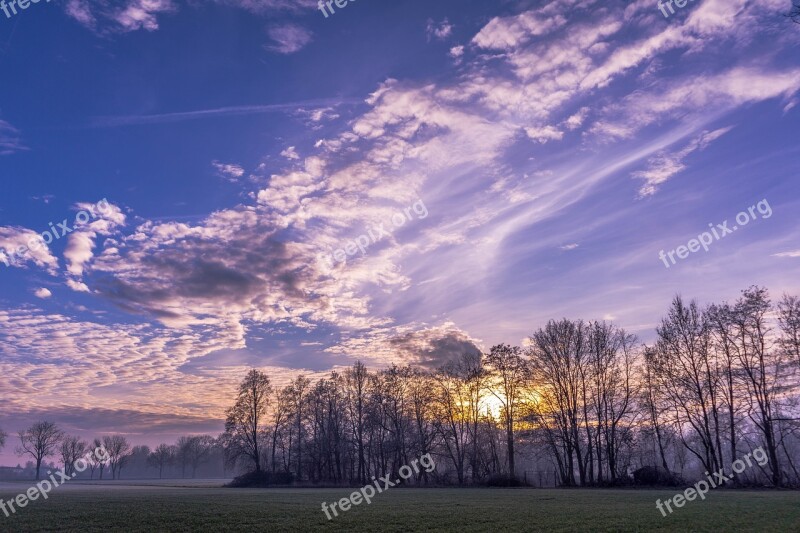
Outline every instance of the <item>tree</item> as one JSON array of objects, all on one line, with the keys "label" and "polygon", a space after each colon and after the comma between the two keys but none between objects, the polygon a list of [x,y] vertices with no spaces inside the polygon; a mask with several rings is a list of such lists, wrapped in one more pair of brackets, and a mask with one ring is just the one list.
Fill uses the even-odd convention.
[{"label": "tree", "polygon": [[552,321],[530,337],[529,355],[533,385],[538,397],[534,401],[534,413],[536,421],[543,431],[559,468],[563,485],[575,486],[574,469],[577,462],[581,485],[587,481],[580,431],[581,419],[585,421],[584,400],[584,383],[589,363],[587,329],[583,321]]},{"label": "tree", "polygon": [[29,428],[18,433],[20,441],[20,446],[16,451],[18,455],[23,455],[28,454],[34,459],[36,466],[36,480],[41,480],[40,474],[42,461],[47,457],[55,455],[59,444],[63,436],[63,432],[52,422],[43,421],[43,422],[36,423]]},{"label": "tree", "polygon": [[494,386],[489,389],[502,405],[502,412],[506,435],[509,475],[512,479],[516,477],[514,443],[514,426],[517,408],[521,397],[521,390],[527,380],[528,368],[522,356],[522,351],[519,347],[501,344],[492,347],[486,358],[487,365],[493,370],[495,379]]},{"label": "tree", "polygon": [[300,375],[292,382],[285,389],[289,402],[290,407],[294,420],[294,428],[296,432],[296,441],[297,445],[296,454],[296,473],[297,479],[302,479],[302,465],[304,433],[304,425],[307,402],[307,393],[311,383],[305,376]]},{"label": "tree", "polygon": [[784,295],[782,299],[778,304],[778,311],[779,325],[782,332],[782,336],[778,343],[789,357],[800,366],[800,298],[794,296]]},{"label": "tree", "polygon": [[189,437],[185,444],[185,455],[188,463],[192,469],[192,478],[195,478],[197,470],[201,465],[207,463],[213,450],[216,445],[216,440],[210,435],[197,436]]},{"label": "tree", "polygon": [[241,383],[235,405],[228,410],[225,428],[228,460],[234,464],[243,457],[254,464],[256,473],[262,472],[261,455],[261,447],[263,435],[263,425],[266,418],[272,389],[269,378],[265,373],[252,368]]},{"label": "tree", "polygon": [[6,433],[1,429],[0,430],[0,449],[2,449],[5,445],[6,439],[8,435],[7,433]]},{"label": "tree", "polygon": [[61,442],[60,449],[61,460],[64,466],[64,473],[69,476],[75,473],[74,465],[76,461],[85,455],[88,447],[88,444],[77,436],[65,436]]},{"label": "tree", "polygon": [[737,356],[743,375],[743,381],[747,394],[749,416],[760,432],[767,450],[772,477],[772,482],[777,488],[782,485],[782,474],[778,453],[778,447],[781,440],[777,434],[777,421],[780,417],[780,401],[784,384],[784,373],[787,366],[785,351],[770,346],[771,330],[768,324],[767,315],[773,310],[766,288],[753,286],[742,292],[742,296],[734,306],[732,319],[733,337],[737,339]]},{"label": "tree", "polygon": [[[90,465],[91,471],[91,477],[93,480],[94,471],[96,467],[99,471],[99,479],[103,480],[103,474],[104,470],[108,464],[108,455],[106,454],[102,457],[98,457],[95,452],[92,456],[92,461]],[[103,443],[100,438],[95,438],[93,442],[94,449],[95,451],[103,447]]]},{"label": "tree", "polygon": [[369,380],[369,373],[365,365],[360,361],[356,361],[353,366],[345,371],[345,399],[349,412],[353,433],[357,447],[357,475],[360,482],[365,485],[367,478],[367,472],[365,454],[364,431],[366,422],[365,415],[365,408],[367,387]]},{"label": "tree", "polygon": [[103,437],[103,444],[109,457],[109,463],[112,473],[112,479],[117,479],[120,474],[123,467],[128,459],[131,446],[124,436],[116,435]]},{"label": "tree", "polygon": [[176,458],[177,452],[177,447],[161,443],[148,457],[148,464],[153,467],[158,469],[159,473],[159,479],[163,478],[163,472],[164,468],[173,465]]},{"label": "tree", "polygon": [[[658,340],[655,347],[655,370],[661,384],[660,391],[675,417],[674,422],[680,433],[683,446],[700,460],[705,470],[713,472],[723,467],[720,427],[719,406],[722,394],[721,385],[720,366],[715,359],[708,314],[701,312],[694,300],[687,306],[680,296],[676,296],[667,316],[657,328]],[[694,432],[685,432],[690,427]],[[695,443],[699,439],[700,449]]]}]

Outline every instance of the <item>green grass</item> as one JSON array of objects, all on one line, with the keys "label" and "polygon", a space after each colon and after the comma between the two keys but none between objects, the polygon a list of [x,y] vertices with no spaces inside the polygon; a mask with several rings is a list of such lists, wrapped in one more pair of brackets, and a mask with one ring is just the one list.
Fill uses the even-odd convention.
[{"label": "green grass", "polygon": [[[672,497],[676,491],[665,490],[459,489],[411,489],[395,488],[376,496],[371,505],[361,504],[329,522],[321,510],[321,503],[338,500],[351,492],[344,489],[227,489],[198,485],[183,487],[172,486],[81,485],[76,483],[54,489],[47,501],[34,501],[9,519],[0,512],[0,531],[371,531],[451,531],[455,532],[522,531],[800,531],[800,492],[712,491],[705,501],[692,501],[666,518],[655,508],[655,500]],[[7,500],[25,489],[26,485],[0,484],[0,497]]]}]

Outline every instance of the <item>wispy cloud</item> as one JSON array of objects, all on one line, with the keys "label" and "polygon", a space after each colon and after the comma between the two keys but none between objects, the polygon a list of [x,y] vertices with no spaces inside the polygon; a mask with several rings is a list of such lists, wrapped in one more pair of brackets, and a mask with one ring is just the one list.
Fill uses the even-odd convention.
[{"label": "wispy cloud", "polygon": [[290,111],[294,111],[299,107],[312,107],[354,104],[363,103],[357,99],[321,99],[289,103],[277,104],[234,106],[184,112],[178,112],[146,115],[108,116],[94,117],[91,121],[92,127],[109,127],[135,125],[156,124],[221,117]]},{"label": "wispy cloud", "polygon": [[266,49],[283,54],[292,54],[300,50],[312,41],[312,34],[310,30],[296,24],[286,24],[279,26],[273,26],[267,29],[267,33],[274,44],[266,45]]},{"label": "wispy cloud", "polygon": [[796,258],[800,257],[800,250],[796,250],[794,251],[790,251],[773,254],[773,257],[790,258]]},{"label": "wispy cloud", "polygon": [[9,155],[19,151],[29,149],[22,143],[20,132],[8,122],[0,119],[0,155]]},{"label": "wispy cloud", "polygon": [[655,156],[648,161],[649,166],[647,170],[633,172],[633,177],[645,180],[645,184],[639,189],[639,195],[643,197],[655,194],[660,186],[672,177],[686,168],[684,161],[690,154],[698,150],[702,151],[712,142],[728,132],[733,127],[725,127],[710,132],[705,131],[691,141],[681,150],[671,153],[663,152]]}]

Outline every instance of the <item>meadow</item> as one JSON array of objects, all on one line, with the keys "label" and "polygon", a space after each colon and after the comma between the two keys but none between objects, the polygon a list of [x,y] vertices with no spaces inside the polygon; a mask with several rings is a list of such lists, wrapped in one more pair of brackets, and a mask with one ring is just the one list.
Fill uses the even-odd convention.
[{"label": "meadow", "polygon": [[[349,489],[226,489],[218,486],[219,482],[127,482],[95,484],[72,482],[53,491],[47,501],[35,501],[9,518],[0,515],[0,531],[364,531],[377,532],[442,531],[465,532],[510,531],[698,531],[800,531],[800,491],[712,491],[705,501],[692,501],[666,518],[655,508],[655,499],[669,499],[676,491],[668,490],[514,489],[418,489],[396,488],[376,496],[371,505],[361,504],[329,522],[321,510],[322,502],[332,502],[348,495]],[[0,497],[7,500],[27,488],[25,483],[0,483]]]}]

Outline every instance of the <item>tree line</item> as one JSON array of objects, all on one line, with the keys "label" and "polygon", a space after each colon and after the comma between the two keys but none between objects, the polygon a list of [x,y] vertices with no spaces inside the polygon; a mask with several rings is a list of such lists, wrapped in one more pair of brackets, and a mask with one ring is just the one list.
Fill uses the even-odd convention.
[{"label": "tree line", "polygon": [[800,368],[800,298],[787,295],[773,305],[765,288],[750,287],[737,301],[703,307],[676,296],[657,329],[655,342],[647,346],[614,323],[563,319],[552,320],[529,337],[525,346],[495,345],[486,354],[467,354],[432,371],[404,365],[371,372],[361,362],[313,383],[301,374],[284,387],[274,389],[268,375],[256,369],[249,371],[228,414],[222,443],[230,466],[258,472],[290,472],[299,481],[364,484],[372,477],[396,471],[410,459],[429,453],[436,457],[437,471],[416,479],[414,483],[469,484],[519,480],[529,468],[550,470],[562,486],[613,485],[632,483],[637,474],[665,483],[724,469],[744,453],[763,446],[770,463],[739,477],[735,484],[800,486],[800,419],[797,415]]},{"label": "tree line", "polygon": [[[132,448],[122,435],[94,440],[108,449],[109,464],[96,465],[101,477],[104,468],[116,479],[124,467],[137,462],[160,474],[196,475],[198,468],[210,463],[227,467],[229,473],[284,474],[299,482],[364,485],[373,477],[396,472],[413,458],[429,454],[435,457],[436,471],[419,473],[409,483],[442,485],[509,484],[527,481],[531,471],[564,486],[624,485],[639,481],[674,483],[729,467],[737,458],[760,447],[767,453],[769,463],[737,476],[734,485],[800,486],[800,418],[798,412],[800,365],[800,297],[786,295],[772,303],[765,288],[751,286],[734,302],[704,306],[676,295],[656,330],[654,342],[646,345],[620,327],[606,321],[552,320],[529,336],[524,346],[495,345],[486,353],[466,353],[432,371],[409,365],[370,371],[361,361],[314,382],[301,374],[282,387],[275,387],[266,372],[249,370],[226,417],[224,432],[216,438],[208,435],[182,437],[176,444]],[[53,423],[43,422],[19,433],[19,453],[34,458],[37,474],[43,458],[59,454],[65,468],[85,451],[89,443],[63,434]],[[7,437],[0,432],[0,447]]]},{"label": "tree line", "polygon": [[[215,476],[224,475],[224,453],[219,439],[208,435],[197,435],[181,436],[174,445],[161,444],[152,450],[146,445],[132,446],[126,437],[119,435],[104,436],[90,441],[65,433],[53,422],[43,421],[36,423],[18,433],[19,444],[15,451],[17,455],[30,458],[29,467],[35,474],[35,480],[41,479],[43,469],[54,469],[60,466],[68,477],[77,474],[74,465],[79,459],[87,457],[87,453],[101,448],[105,453],[89,456],[83,477],[102,479],[110,475],[112,480],[120,479],[123,468],[139,477],[149,477],[157,471],[159,479],[166,473],[185,478],[189,473],[194,479],[199,469],[211,462],[220,466],[211,470]],[[8,435],[0,430],[0,449],[5,446]],[[48,458],[54,458],[56,462],[47,463]]]}]

